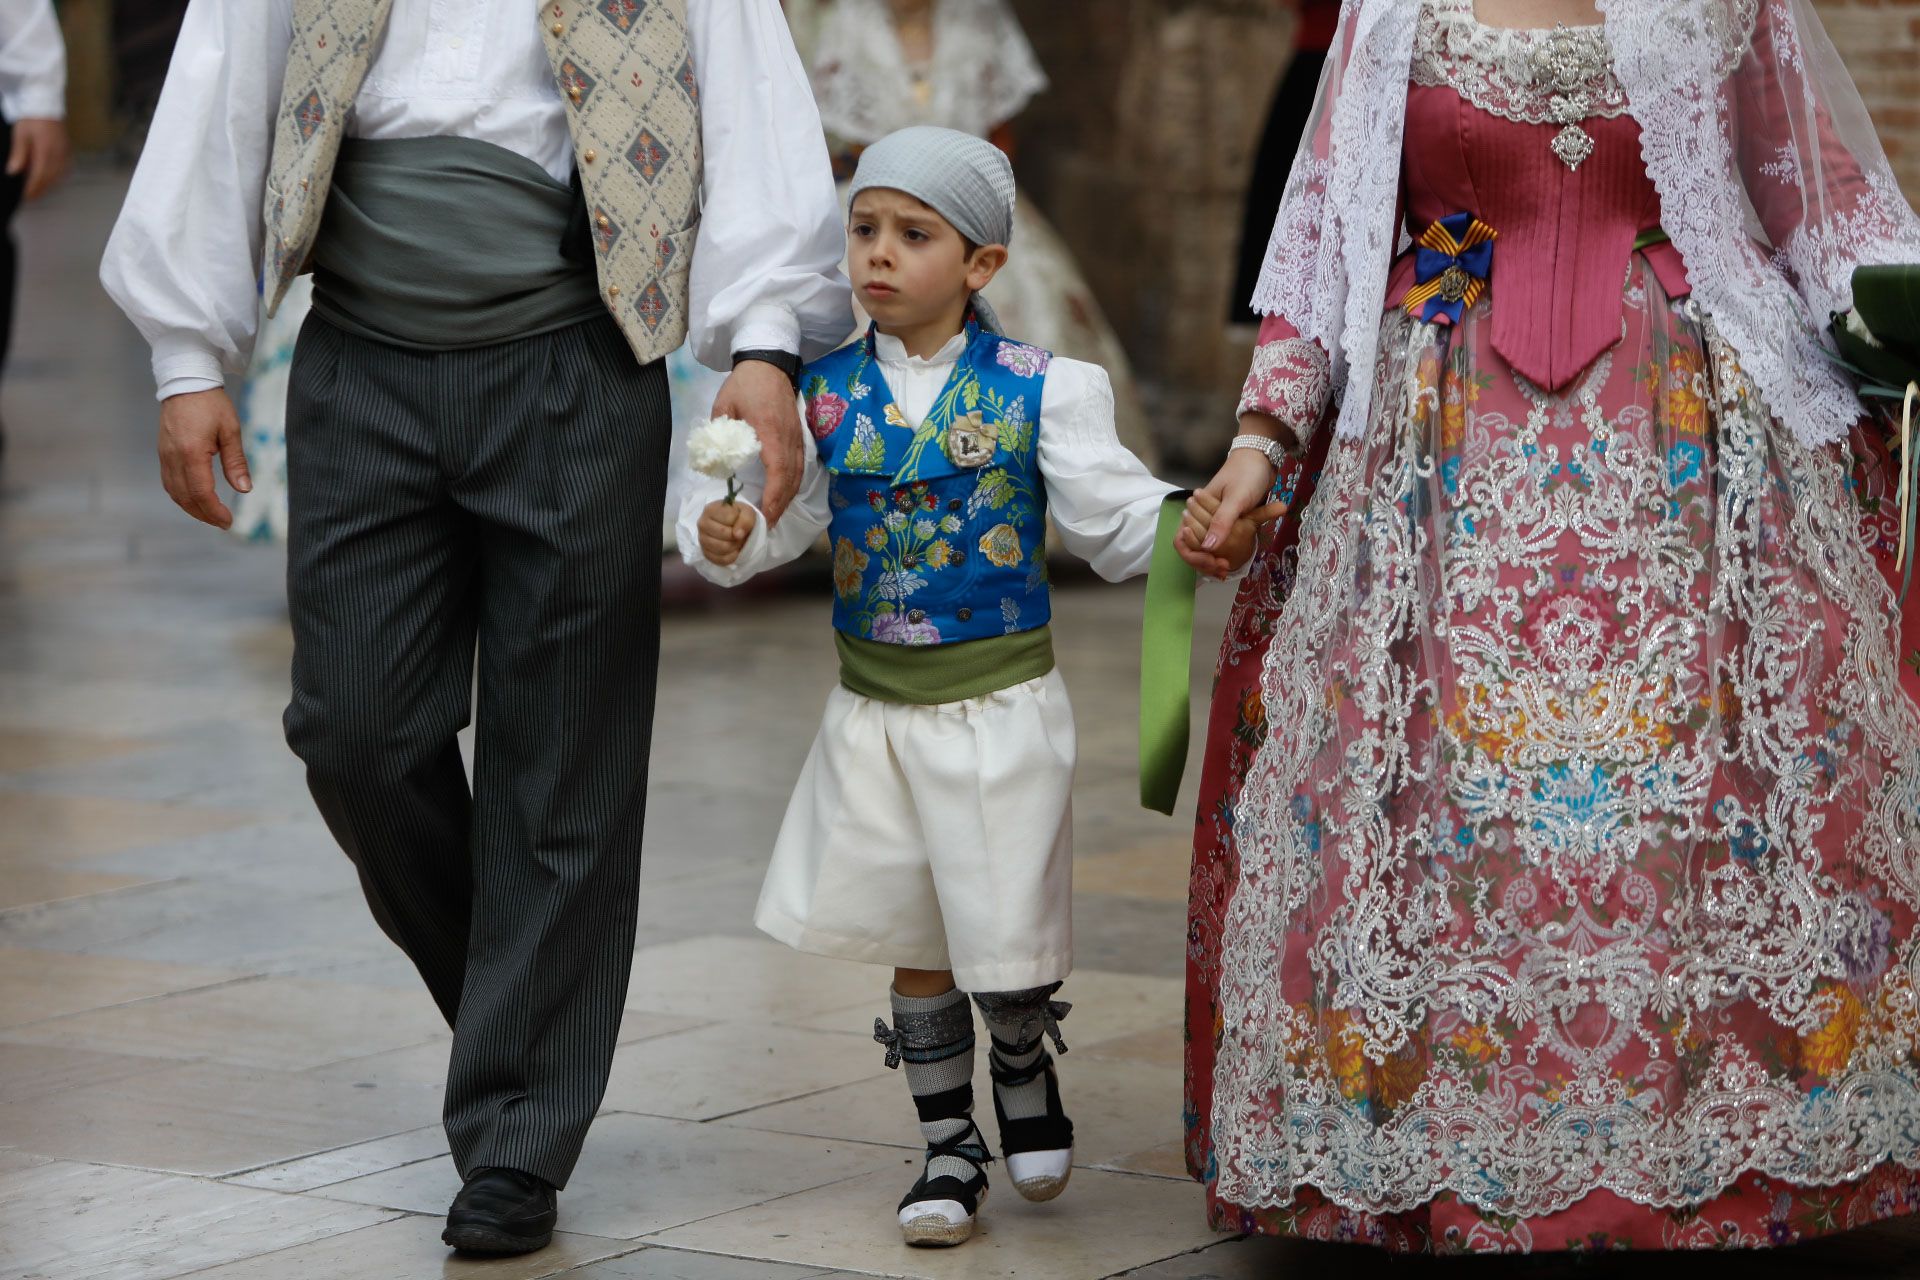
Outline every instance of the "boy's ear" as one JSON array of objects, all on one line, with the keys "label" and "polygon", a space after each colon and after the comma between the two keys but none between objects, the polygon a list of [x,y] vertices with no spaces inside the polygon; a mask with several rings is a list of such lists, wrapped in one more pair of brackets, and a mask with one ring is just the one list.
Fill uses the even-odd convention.
[{"label": "boy's ear", "polygon": [[1005,245],[986,245],[977,248],[968,264],[967,284],[971,291],[978,292],[986,287],[1008,261],[1009,254]]}]

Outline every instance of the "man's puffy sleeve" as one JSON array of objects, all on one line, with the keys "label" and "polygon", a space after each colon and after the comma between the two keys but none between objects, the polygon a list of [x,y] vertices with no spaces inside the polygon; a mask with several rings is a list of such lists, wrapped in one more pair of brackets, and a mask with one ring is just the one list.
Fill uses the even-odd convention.
[{"label": "man's puffy sleeve", "polygon": [[689,11],[693,57],[700,90],[704,162],[701,224],[691,271],[691,339],[697,359],[713,369],[728,370],[735,351],[777,349],[812,360],[840,345],[852,331],[851,291],[839,266],[845,251],[845,231],[818,111],[777,0],[692,0]]}]

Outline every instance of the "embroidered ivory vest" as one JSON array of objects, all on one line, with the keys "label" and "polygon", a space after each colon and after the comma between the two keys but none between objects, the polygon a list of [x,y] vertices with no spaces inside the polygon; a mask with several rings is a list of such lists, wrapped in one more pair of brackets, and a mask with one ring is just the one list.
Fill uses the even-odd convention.
[{"label": "embroidered ivory vest", "polygon": [[[702,155],[698,91],[683,0],[525,0],[540,28],[565,105],[598,253],[598,276],[604,301],[640,360],[658,359],[682,343],[688,324],[688,275],[697,234]],[[265,289],[270,308],[276,310],[290,283],[307,263],[319,230],[347,121],[391,9],[392,0],[295,0],[292,41],[266,191]]]},{"label": "embroidered ivory vest", "polygon": [[1038,464],[1037,430],[1049,353],[981,330],[970,322],[968,347],[921,425],[908,424],[873,355],[872,334],[807,366],[802,378],[807,424],[829,475],[836,629],[855,638],[904,645],[949,644],[1034,630],[1051,620],[1045,554],[1046,492]]}]

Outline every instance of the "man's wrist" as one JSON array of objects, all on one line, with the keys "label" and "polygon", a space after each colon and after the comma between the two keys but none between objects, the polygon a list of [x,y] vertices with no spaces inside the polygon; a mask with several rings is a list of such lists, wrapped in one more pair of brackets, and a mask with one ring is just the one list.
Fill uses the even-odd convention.
[{"label": "man's wrist", "polygon": [[732,352],[732,364],[736,368],[745,361],[756,361],[768,364],[780,370],[798,390],[800,380],[801,362],[798,355],[792,352],[771,348],[765,349],[746,349]]},{"label": "man's wrist", "polygon": [[158,386],[155,399],[163,402],[181,395],[194,394],[223,388],[224,382],[194,376],[180,376],[169,379]]}]

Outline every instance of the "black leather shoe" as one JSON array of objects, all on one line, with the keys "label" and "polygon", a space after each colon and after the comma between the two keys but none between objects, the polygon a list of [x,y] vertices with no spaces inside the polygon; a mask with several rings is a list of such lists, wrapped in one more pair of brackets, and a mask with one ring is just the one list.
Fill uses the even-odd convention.
[{"label": "black leather shoe", "polygon": [[557,1217],[557,1200],[554,1188],[534,1175],[507,1168],[481,1168],[468,1177],[449,1209],[443,1242],[461,1251],[491,1254],[524,1254],[544,1248],[550,1242]]}]

